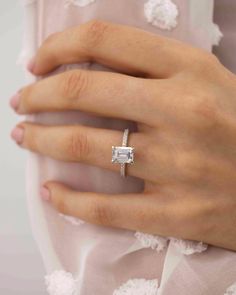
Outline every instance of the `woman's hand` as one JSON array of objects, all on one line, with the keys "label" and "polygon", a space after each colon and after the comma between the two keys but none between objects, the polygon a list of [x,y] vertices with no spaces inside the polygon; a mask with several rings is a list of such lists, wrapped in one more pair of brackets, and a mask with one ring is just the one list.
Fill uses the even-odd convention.
[{"label": "woman's hand", "polygon": [[[171,39],[164,38],[139,29],[95,20],[53,35],[44,42],[30,65],[30,70],[36,75],[45,75],[62,64],[92,61],[103,64],[119,72],[112,72],[73,70],[47,78],[24,88],[12,99],[11,104],[19,115],[50,111],[77,110],[89,112],[102,116],[132,120],[138,123],[138,132],[130,134],[129,145],[135,147],[135,164],[126,166],[128,174],[145,180],[145,191],[139,194],[109,195],[87,192],[77,192],[57,182],[48,182],[42,190],[43,197],[64,214],[76,216],[89,222],[102,225],[141,231],[149,233],[201,241],[230,249],[236,250],[236,77],[224,68],[212,54]],[[111,163],[111,146],[121,144],[123,132],[109,129],[102,129],[83,126],[42,126],[22,121],[12,133],[13,138],[24,148],[64,161],[76,161],[94,165],[119,172],[120,165]]]}]

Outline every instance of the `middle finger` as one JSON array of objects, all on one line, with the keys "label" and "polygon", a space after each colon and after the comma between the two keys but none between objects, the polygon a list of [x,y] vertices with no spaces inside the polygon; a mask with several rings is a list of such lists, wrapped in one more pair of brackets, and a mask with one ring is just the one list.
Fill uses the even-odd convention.
[{"label": "middle finger", "polygon": [[72,70],[40,81],[23,88],[19,93],[18,105],[14,109],[20,114],[26,114],[49,111],[78,110],[96,114],[102,116],[131,120],[148,124],[156,119],[156,113],[154,107],[153,93],[157,94],[158,86],[161,93],[162,82],[158,80],[150,80],[128,76],[123,74],[99,71],[77,70]]}]

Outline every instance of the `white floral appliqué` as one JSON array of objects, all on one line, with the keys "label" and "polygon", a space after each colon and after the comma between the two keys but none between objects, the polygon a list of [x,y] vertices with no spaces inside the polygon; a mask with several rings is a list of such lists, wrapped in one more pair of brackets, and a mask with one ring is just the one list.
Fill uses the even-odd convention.
[{"label": "white floral appliqu\u00e9", "polygon": [[204,251],[208,248],[208,245],[203,243],[204,242],[197,242],[188,240],[184,240],[180,239],[171,238],[171,240],[178,249],[182,254],[189,255],[197,253],[200,253]]},{"label": "white floral appliqu\u00e9", "polygon": [[79,6],[80,7],[84,7],[95,2],[97,0],[66,0],[65,3],[65,7],[69,7],[71,5]]},{"label": "white floral appliqu\u00e9", "polygon": [[227,289],[225,294],[223,295],[236,295],[236,283],[235,283]]},{"label": "white floral appliqu\u00e9", "polygon": [[66,215],[60,213],[59,216],[66,220],[68,222],[75,226],[77,226],[81,225],[85,223],[84,221],[78,218]]},{"label": "white floral appliqu\u00e9", "polygon": [[180,252],[181,253],[187,255],[195,254],[196,253],[200,253],[204,251],[208,248],[208,245],[203,243],[204,242],[198,242],[187,240],[178,239],[169,237],[167,238],[156,235],[153,235],[140,232],[137,232],[133,235],[137,238],[144,248],[150,248],[159,252],[163,250],[167,247],[168,241],[170,241],[174,243],[174,244]]},{"label": "white floral appliqu\u00e9", "polygon": [[140,232],[136,232],[135,235],[135,236],[141,243],[144,248],[149,248],[149,247],[156,251],[160,252],[164,249],[165,249],[167,245],[168,239],[163,237],[144,233]]},{"label": "white floral appliqu\u00e9", "polygon": [[211,25],[213,25],[212,30],[212,44],[216,46],[218,46],[223,36],[223,34],[220,29],[218,25],[214,23]]},{"label": "white floral appliqu\u00e9", "polygon": [[72,274],[63,270],[57,270],[59,271],[54,271],[52,274],[45,276],[45,281],[47,288],[48,293],[51,295],[76,295],[76,283],[77,281],[73,278]]},{"label": "white floral appliqu\u00e9", "polygon": [[179,12],[177,7],[175,3],[174,3],[170,0],[148,0],[144,5],[144,13],[146,18],[148,22],[157,27],[161,29],[167,30],[171,30],[177,26],[177,19]]},{"label": "white floral appliqu\u00e9", "polygon": [[120,287],[113,292],[113,295],[158,295],[158,280],[156,279],[151,280],[141,279],[133,279],[129,280],[124,284],[120,286]]}]

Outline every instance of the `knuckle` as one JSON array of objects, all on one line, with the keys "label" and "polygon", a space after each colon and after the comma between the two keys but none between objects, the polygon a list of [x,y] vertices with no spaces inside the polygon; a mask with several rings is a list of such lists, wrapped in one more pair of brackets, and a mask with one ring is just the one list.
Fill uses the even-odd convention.
[{"label": "knuckle", "polygon": [[90,153],[90,149],[88,137],[84,132],[73,130],[70,135],[66,149],[66,151],[70,159],[73,161],[73,160],[82,161],[88,158]]},{"label": "knuckle", "polygon": [[71,102],[73,105],[73,101],[75,101],[76,102],[86,88],[88,83],[88,75],[85,71],[79,70],[72,70],[62,76],[62,83],[60,83],[60,84],[62,88],[62,94],[64,98],[66,98],[69,105],[71,108]]},{"label": "knuckle", "polygon": [[110,24],[106,22],[96,19],[94,19],[86,23],[85,28],[85,45],[87,48],[89,50],[94,49],[93,48],[98,46],[103,41],[105,33],[107,32],[110,26]]},{"label": "knuckle", "polygon": [[103,200],[100,200],[100,199],[96,201],[93,200],[93,204],[92,202],[90,213],[91,211],[91,217],[94,222],[101,225],[112,225],[113,217],[113,215],[110,208],[107,205],[107,201],[105,197]]}]

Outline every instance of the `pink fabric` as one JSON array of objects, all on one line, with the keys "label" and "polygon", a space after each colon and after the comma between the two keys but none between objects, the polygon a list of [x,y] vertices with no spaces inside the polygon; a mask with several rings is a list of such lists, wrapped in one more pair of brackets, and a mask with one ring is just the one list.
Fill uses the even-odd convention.
[{"label": "pink fabric", "polygon": [[236,12],[236,2],[232,0],[215,0],[215,11],[214,18],[215,22],[219,25],[223,33],[224,33],[224,37],[221,42],[219,46],[214,48],[214,52],[219,58],[224,65],[233,72],[236,73],[236,59],[235,55],[236,49],[236,16],[235,18]]},{"label": "pink fabric", "polygon": [[[133,278],[158,279],[160,287],[158,295],[213,295],[223,295],[225,291],[236,279],[236,253],[215,247],[211,247],[203,253],[186,256],[177,250],[174,243],[170,242],[167,248],[160,253],[150,248],[145,249],[137,240],[132,231],[108,228],[86,223],[76,226],[65,220],[49,205],[41,202],[39,195],[40,185],[47,180],[59,180],[81,191],[93,191],[110,193],[123,192],[138,192],[142,190],[143,184],[140,180],[130,177],[123,179],[118,174],[95,167],[79,164],[72,164],[57,161],[41,156],[30,154],[28,165],[27,187],[29,206],[33,231],[41,252],[48,274],[59,269],[72,273],[75,278],[80,279],[77,283],[78,295],[110,295],[121,285]],[[32,32],[31,47],[35,51],[50,33],[63,30],[71,26],[79,25],[91,19],[96,18],[138,27],[157,34],[161,34],[187,42],[210,51],[212,46],[212,39],[211,30],[205,29],[212,26],[212,13],[206,14],[206,19],[202,23],[192,16],[192,1],[182,0],[175,0],[180,12],[178,20],[178,26],[172,31],[164,31],[147,23],[143,14],[144,0],[99,0],[85,7],[71,5],[65,9],[65,0],[41,0],[30,4],[35,16],[34,32]],[[45,124],[63,124],[76,123],[122,130],[127,127],[134,131],[136,125],[126,122],[95,117],[79,112],[66,112],[53,114],[42,114],[30,117],[31,120]],[[90,70],[110,70],[93,62],[73,66]],[[67,70],[71,67],[61,67],[60,71]],[[223,1],[218,1],[218,5],[223,5]]]}]

